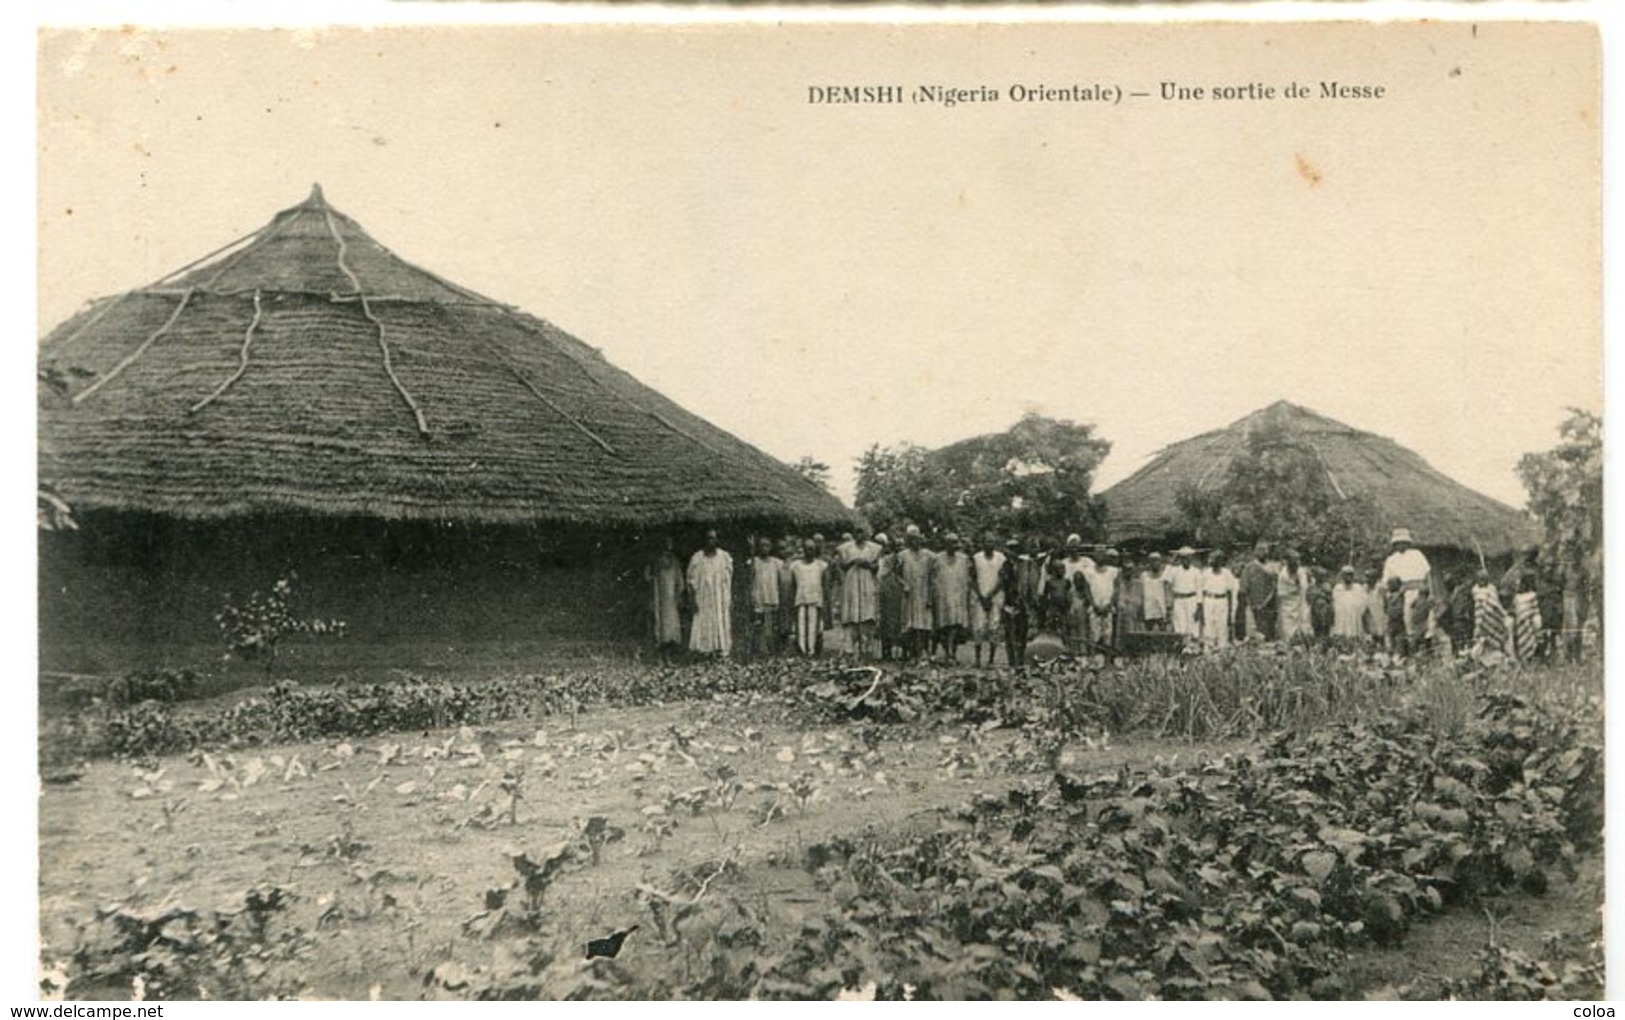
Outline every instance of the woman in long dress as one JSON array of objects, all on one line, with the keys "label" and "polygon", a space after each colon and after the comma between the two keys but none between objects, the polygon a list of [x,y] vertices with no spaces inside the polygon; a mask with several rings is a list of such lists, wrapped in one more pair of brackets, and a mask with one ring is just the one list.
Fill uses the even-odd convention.
[{"label": "woman in long dress", "polygon": [[687,583],[694,602],[695,613],[691,629],[690,649],[697,653],[727,658],[731,651],[731,626],[733,566],[731,555],[719,547],[717,532],[709,529],[706,533],[704,547],[691,557],[687,571]]}]

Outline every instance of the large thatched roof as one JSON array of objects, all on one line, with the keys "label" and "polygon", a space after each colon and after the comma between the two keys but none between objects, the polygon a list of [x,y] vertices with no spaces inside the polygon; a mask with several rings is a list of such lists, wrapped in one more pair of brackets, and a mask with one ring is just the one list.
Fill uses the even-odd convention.
[{"label": "large thatched roof", "polygon": [[76,509],[122,509],[203,518],[286,512],[510,523],[539,521],[623,525],[730,519],[833,523],[851,515],[838,501],[782,463],[685,410],[607,362],[598,351],[546,322],[463,289],[401,260],[325,202],[319,188],[255,234],[144,289],[96,301],[47,336],[40,349],[39,477]]},{"label": "large thatched roof", "polygon": [[1347,498],[1364,497],[1386,512],[1388,526],[1409,528],[1419,545],[1473,550],[1476,541],[1486,556],[1507,552],[1537,537],[1530,516],[1456,482],[1431,467],[1420,456],[1389,439],[1351,427],[1291,403],[1280,401],[1224,427],[1167,446],[1134,474],[1099,494],[1106,504],[1108,530],[1114,542],[1157,540],[1175,532],[1176,494],[1186,483],[1205,488],[1221,486],[1232,458],[1244,449],[1250,431],[1260,425],[1283,426],[1315,451],[1335,492]]}]

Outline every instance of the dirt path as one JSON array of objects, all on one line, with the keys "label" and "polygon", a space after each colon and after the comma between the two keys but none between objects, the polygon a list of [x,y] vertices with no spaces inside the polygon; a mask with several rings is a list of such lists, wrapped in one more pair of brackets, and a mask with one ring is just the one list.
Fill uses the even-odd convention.
[{"label": "dirt path", "polygon": [[1493,940],[1505,948],[1519,951],[1533,960],[1552,960],[1558,951],[1578,960],[1586,943],[1600,937],[1605,888],[1604,862],[1600,853],[1579,860],[1575,882],[1555,879],[1543,895],[1510,895],[1492,899],[1476,910],[1458,909],[1415,925],[1402,945],[1388,949],[1370,948],[1351,954],[1347,975],[1351,985],[1383,997],[1436,998],[1447,980],[1470,980],[1480,973],[1479,955]]}]

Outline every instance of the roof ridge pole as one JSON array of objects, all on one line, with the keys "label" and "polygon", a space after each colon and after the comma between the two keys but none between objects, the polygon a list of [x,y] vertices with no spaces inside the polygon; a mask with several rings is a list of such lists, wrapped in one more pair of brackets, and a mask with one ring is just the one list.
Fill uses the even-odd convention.
[{"label": "roof ridge pole", "polygon": [[407,267],[426,276],[445,287],[470,299],[477,304],[484,304],[503,309],[509,308],[504,303],[488,297],[445,278],[430,270],[401,258],[393,252],[389,252],[391,256]]},{"label": "roof ridge pole", "polygon": [[[1197,491],[1205,490],[1207,479],[1220,463],[1220,458],[1214,458],[1209,464],[1207,468],[1199,478],[1196,484]],[[1229,456],[1232,462],[1245,446],[1247,437],[1243,436],[1232,446]]]},{"label": "roof ridge pole", "polygon": [[1339,498],[1346,501],[1348,498],[1344,492],[1330,466],[1323,454],[1315,444],[1306,441],[1306,443],[1315,454]]},{"label": "roof ridge pole", "polygon": [[[555,347],[565,355],[590,382],[634,410],[646,414],[671,431],[699,445],[721,459],[728,460],[728,456],[699,437],[679,427],[660,413],[633,400],[598,378],[587,365],[587,360],[572,352],[566,344],[560,344]],[[508,306],[497,304],[498,309],[511,318],[519,319],[520,325],[528,327],[527,318],[533,318]],[[614,369],[614,365],[609,365],[610,370]]]},{"label": "roof ridge pole", "polygon": [[619,457],[617,450],[578,419],[569,413],[548,397],[522,373],[519,369],[481,338],[478,340],[520,383],[540,401],[611,455]]},{"label": "roof ridge pole", "polygon": [[77,405],[117,377],[136,360],[161,336],[175,323],[189,302],[196,288],[189,288],[167,320],[133,351],[117,364],[108,372],[83,390],[73,396],[72,403]]},{"label": "roof ridge pole", "polygon": [[235,372],[208,395],[188,409],[187,414],[194,414],[216,399],[243,376],[249,363],[249,348],[262,316],[261,291],[256,289],[253,296],[254,306],[254,315],[246,331],[244,340],[240,349],[240,363]]},{"label": "roof ridge pole", "polygon": [[[253,240],[221,260],[215,272],[206,283],[201,285],[204,290],[212,293],[212,287],[226,271],[247,253],[255,243],[267,243],[278,235],[305,211],[305,206],[295,208],[285,219],[274,219],[270,225],[261,228],[249,237]],[[149,286],[156,287],[177,274],[171,274]]]},{"label": "roof ridge pole", "polygon": [[337,260],[339,268],[351,283],[358,298],[364,317],[374,324],[377,331],[377,342],[381,352],[384,369],[395,388],[413,413],[418,431],[427,439],[431,434],[421,407],[396,374],[387,342],[385,326],[373,313],[357,276],[348,266],[345,259],[347,245],[338,229],[330,208],[323,205],[323,211],[326,223],[337,245]]}]

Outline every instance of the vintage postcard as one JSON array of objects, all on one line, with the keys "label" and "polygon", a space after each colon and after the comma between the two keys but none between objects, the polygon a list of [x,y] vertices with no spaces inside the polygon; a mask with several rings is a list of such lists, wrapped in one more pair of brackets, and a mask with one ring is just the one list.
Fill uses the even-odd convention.
[{"label": "vintage postcard", "polygon": [[38,994],[71,1000],[264,999],[1601,999],[1603,992],[1601,48],[1596,25],[1556,21],[1114,23],[1055,20],[340,25],[296,28],[62,27],[37,34]]}]

